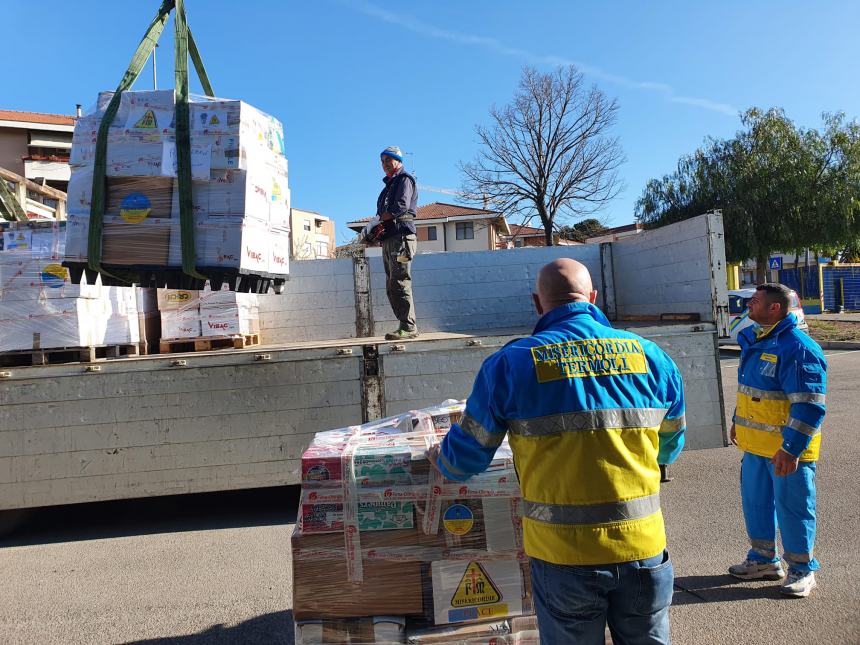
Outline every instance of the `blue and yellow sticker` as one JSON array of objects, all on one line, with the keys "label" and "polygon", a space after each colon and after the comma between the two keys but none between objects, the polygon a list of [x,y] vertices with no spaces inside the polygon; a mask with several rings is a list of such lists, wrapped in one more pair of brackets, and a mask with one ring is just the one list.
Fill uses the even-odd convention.
[{"label": "blue and yellow sticker", "polygon": [[760,356],[761,360],[764,361],[776,364],[778,360],[778,358],[776,355],[768,353],[762,353]]},{"label": "blue and yellow sticker", "polygon": [[42,284],[50,288],[61,288],[69,279],[68,269],[57,263],[50,263],[43,267],[40,275]]},{"label": "blue and yellow sticker", "polygon": [[148,217],[152,210],[152,206],[148,197],[140,193],[135,192],[128,195],[122,199],[120,206],[120,214],[123,219],[130,223],[140,223]]},{"label": "blue and yellow sticker", "polygon": [[564,379],[626,374],[648,374],[646,356],[639,340],[626,338],[595,338],[534,347],[531,351],[538,382],[543,383]]},{"label": "blue and yellow sticker", "polygon": [[462,504],[453,504],[446,509],[442,517],[444,527],[449,533],[459,536],[467,534],[472,528],[474,524],[474,516],[471,510],[466,506]]}]

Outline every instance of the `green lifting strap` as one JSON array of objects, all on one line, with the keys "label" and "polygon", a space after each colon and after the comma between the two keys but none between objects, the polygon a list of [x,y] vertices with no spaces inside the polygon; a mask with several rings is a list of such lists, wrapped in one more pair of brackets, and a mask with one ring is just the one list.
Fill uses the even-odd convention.
[{"label": "green lifting strap", "polygon": [[206,279],[196,269],[195,233],[191,197],[192,192],[188,74],[188,58],[190,54],[205,94],[214,98],[214,93],[195,42],[187,24],[183,0],[163,0],[156,16],[150,24],[132,58],[131,62],[106,109],[97,135],[88,244],[88,267],[101,273],[107,273],[101,266],[101,253],[106,190],[106,164],[108,131],[118,111],[122,93],[130,88],[138,77],[160,37],[171,11],[175,8],[175,85],[176,95],[175,114],[178,180],[183,273],[199,279]]}]

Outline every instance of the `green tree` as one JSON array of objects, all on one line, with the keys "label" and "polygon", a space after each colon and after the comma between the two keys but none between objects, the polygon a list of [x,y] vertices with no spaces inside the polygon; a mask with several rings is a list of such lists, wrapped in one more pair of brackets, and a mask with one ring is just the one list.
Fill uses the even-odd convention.
[{"label": "green tree", "polygon": [[592,218],[588,218],[576,223],[572,226],[568,225],[562,226],[558,228],[558,234],[560,238],[579,242],[583,242],[590,237],[598,234],[607,229],[598,219]]},{"label": "green tree", "polygon": [[649,181],[636,205],[636,217],[647,225],[661,225],[693,217],[713,209],[720,209],[724,217],[727,259],[733,262],[755,257],[758,267],[757,281],[764,282],[768,256],[776,251],[800,253],[803,249],[845,246],[860,233],[857,204],[860,193],[860,132],[856,122],[846,123],[843,114],[824,115],[824,131],[799,129],[779,108],[766,111],[750,108],[741,118],[743,128],[730,140],[707,139],[702,148],[680,160],[675,173]]}]

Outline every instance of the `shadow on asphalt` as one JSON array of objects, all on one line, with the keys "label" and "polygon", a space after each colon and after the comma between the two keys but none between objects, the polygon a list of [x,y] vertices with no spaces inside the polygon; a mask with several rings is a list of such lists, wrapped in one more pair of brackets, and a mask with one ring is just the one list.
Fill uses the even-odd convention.
[{"label": "shadow on asphalt", "polygon": [[294,635],[292,611],[287,610],[262,615],[230,627],[216,625],[196,634],[133,641],[129,641],[124,645],[203,645],[236,644],[240,643],[244,645],[267,644],[294,645]]},{"label": "shadow on asphalt", "polygon": [[739,580],[726,574],[707,576],[688,576],[676,578],[674,583],[675,587],[672,604],[676,606],[683,605],[716,602],[725,602],[742,601],[756,599],[786,599],[779,591],[780,582],[775,582],[766,586],[749,586],[747,581]]},{"label": "shadow on asphalt", "polygon": [[211,493],[193,494],[48,507],[30,510],[23,524],[11,532],[0,536],[0,547],[21,546],[164,533],[286,524],[295,523],[300,489],[298,485],[269,488]]}]

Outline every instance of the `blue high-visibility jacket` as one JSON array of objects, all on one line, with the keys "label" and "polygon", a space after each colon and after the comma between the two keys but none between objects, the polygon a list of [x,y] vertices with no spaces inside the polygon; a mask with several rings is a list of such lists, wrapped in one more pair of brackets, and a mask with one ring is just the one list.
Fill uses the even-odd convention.
[{"label": "blue high-visibility jacket", "polygon": [[655,556],[665,548],[665,533],[659,502],[660,463],[672,463],[683,447],[685,426],[683,384],[675,363],[657,345],[632,333],[614,329],[600,311],[589,303],[570,303],[544,314],[530,337],[513,341],[485,360],[477,376],[461,423],[454,425],[442,443],[439,460],[441,470],[449,479],[462,480],[485,470],[508,432],[524,500],[524,542],[527,555],[560,564],[600,564],[633,561]]},{"label": "blue high-visibility jacket", "polygon": [[803,461],[816,461],[819,456],[821,437],[820,428],[825,412],[826,376],[827,364],[820,346],[797,327],[797,318],[791,313],[765,334],[753,327],[744,328],[737,337],[742,351],[738,371],[738,394],[734,420],[738,445],[742,450],[764,457],[772,457],[780,448]]}]

